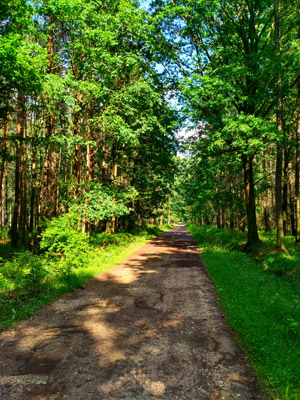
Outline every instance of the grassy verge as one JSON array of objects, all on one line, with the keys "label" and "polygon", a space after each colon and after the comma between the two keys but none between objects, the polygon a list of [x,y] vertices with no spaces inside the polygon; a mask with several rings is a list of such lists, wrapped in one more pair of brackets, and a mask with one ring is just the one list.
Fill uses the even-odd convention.
[{"label": "grassy verge", "polygon": [[68,260],[57,254],[50,254],[35,255],[28,251],[20,249],[16,252],[8,243],[0,243],[0,250],[2,257],[0,261],[0,329],[13,325],[18,321],[34,314],[36,310],[48,303],[53,299],[68,291],[74,290],[79,287],[83,287],[83,283],[98,273],[102,272],[122,261],[127,256],[135,251],[146,242],[160,233],[169,229],[168,225],[158,227],[149,227],[142,231],[131,234],[127,233],[119,233],[112,236],[104,233],[93,235],[89,241],[89,250],[82,253],[80,261],[76,266],[68,266]]},{"label": "grassy verge", "polygon": [[287,241],[288,253],[278,253],[271,250],[274,246],[274,239],[273,234],[262,235],[263,241],[256,254],[247,255],[238,250],[246,239],[239,233],[233,234],[228,230],[219,230],[213,227],[202,227],[188,226],[189,230],[202,248],[202,256],[207,266],[208,272],[212,279],[220,296],[222,306],[226,313],[229,326],[239,333],[239,337],[247,351],[253,367],[263,389],[272,399],[281,400],[300,400],[300,257],[299,250],[290,237]]}]

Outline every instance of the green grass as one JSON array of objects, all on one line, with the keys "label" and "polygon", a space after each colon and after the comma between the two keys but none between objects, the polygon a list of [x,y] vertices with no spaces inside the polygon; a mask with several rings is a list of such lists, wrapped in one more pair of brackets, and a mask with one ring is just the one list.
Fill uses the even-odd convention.
[{"label": "green grass", "polygon": [[270,252],[275,243],[274,233],[261,235],[263,240],[256,254],[247,255],[240,251],[230,251],[242,247],[246,239],[239,233],[232,233],[228,230],[219,230],[214,227],[203,227],[189,226],[188,228],[202,248],[202,256],[207,266],[208,272],[212,279],[220,296],[222,306],[226,313],[229,326],[239,333],[240,340],[248,351],[248,355],[256,374],[263,389],[271,398],[278,400],[300,400],[300,273],[300,256],[298,247],[291,238],[287,239],[288,253]]},{"label": "green grass", "polygon": [[83,286],[84,282],[96,274],[106,270],[120,262],[146,242],[160,233],[169,229],[168,225],[158,227],[148,227],[143,231],[132,233],[118,233],[113,236],[103,233],[93,235],[90,239],[91,250],[83,254],[82,261],[77,267],[66,268],[67,260],[58,255],[35,255],[28,251],[23,249],[16,251],[7,243],[0,243],[1,256],[0,261],[0,329],[13,325],[18,321],[34,314],[38,309],[64,293]]}]

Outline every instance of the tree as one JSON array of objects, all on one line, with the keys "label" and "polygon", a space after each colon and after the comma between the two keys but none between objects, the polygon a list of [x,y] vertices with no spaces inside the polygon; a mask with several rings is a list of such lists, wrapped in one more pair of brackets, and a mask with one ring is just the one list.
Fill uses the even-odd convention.
[{"label": "tree", "polygon": [[[294,33],[296,24],[290,20],[290,15],[294,15],[295,10],[292,6],[285,11],[288,23],[281,35],[286,39],[280,41],[286,49],[278,64],[278,54],[274,54],[274,46],[271,37],[279,39],[277,26],[274,32],[274,3],[268,0],[253,1],[237,0],[230,2],[226,1],[172,2],[166,0],[154,2],[157,25],[163,28],[164,38],[172,52],[173,59],[169,65],[170,71],[177,66],[178,78],[177,86],[181,92],[189,118],[193,122],[195,127],[205,124],[206,141],[199,134],[199,142],[203,141],[209,146],[211,156],[220,157],[232,152],[242,165],[244,178],[244,194],[248,231],[247,250],[259,241],[256,214],[255,174],[257,161],[263,153],[268,152],[273,144],[278,145],[278,150],[282,149],[283,141],[282,117],[277,120],[277,129],[274,116],[283,116],[282,106],[278,100],[278,73],[280,66],[286,65],[285,73],[281,73],[281,83],[280,96],[287,96],[293,75],[293,64],[287,62],[291,54],[291,37]],[[279,219],[282,208],[279,197],[283,195],[279,177],[282,172],[281,152],[277,151],[278,158],[277,167],[277,206]],[[282,238],[282,224],[278,224],[278,235]]]}]

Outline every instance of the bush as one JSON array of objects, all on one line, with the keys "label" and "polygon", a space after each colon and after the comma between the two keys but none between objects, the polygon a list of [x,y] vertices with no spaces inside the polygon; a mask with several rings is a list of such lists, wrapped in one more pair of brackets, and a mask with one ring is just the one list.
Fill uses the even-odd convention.
[{"label": "bush", "polygon": [[77,225],[77,217],[72,213],[67,213],[58,218],[47,221],[45,230],[41,234],[40,248],[46,251],[48,256],[61,258],[63,262],[59,264],[68,268],[81,266],[86,260],[86,254],[90,249],[87,235],[77,231],[76,227]]},{"label": "bush", "polygon": [[15,292],[25,292],[29,290],[38,290],[48,274],[49,274],[46,261],[39,257],[34,255],[29,251],[24,251],[19,253],[15,253],[15,256],[13,260],[2,260],[0,279],[0,291]]},{"label": "bush", "polygon": [[0,241],[4,241],[9,240],[9,235],[8,230],[4,228],[0,228]]}]

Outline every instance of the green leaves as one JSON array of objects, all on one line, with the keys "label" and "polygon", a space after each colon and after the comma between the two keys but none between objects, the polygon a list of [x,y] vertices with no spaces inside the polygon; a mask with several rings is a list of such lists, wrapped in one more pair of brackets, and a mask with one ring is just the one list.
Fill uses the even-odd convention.
[{"label": "green leaves", "polygon": [[275,141],[279,140],[277,128],[273,124],[258,117],[241,113],[240,115],[233,115],[225,116],[222,121],[223,122],[222,137],[224,145],[226,146],[226,142],[231,144],[230,146],[241,154],[245,154],[251,156],[253,156],[256,152],[265,150],[269,145]]},{"label": "green leaves", "polygon": [[83,264],[86,258],[86,253],[90,248],[87,235],[77,231],[78,221],[78,215],[73,209],[71,211],[56,219],[46,222],[46,226],[41,235],[40,248],[45,251],[47,251],[48,256],[59,255],[62,257],[60,265],[65,271],[67,273],[71,267],[77,267]]},{"label": "green leaves", "polygon": [[107,187],[101,184],[93,184],[85,193],[83,198],[79,200],[78,205],[73,206],[73,210],[78,211],[79,215],[86,220],[93,223],[103,220],[113,216],[120,217],[129,214],[132,209],[129,205],[136,199],[138,194],[134,187],[126,186],[126,188],[118,187],[118,181],[116,185]]}]

